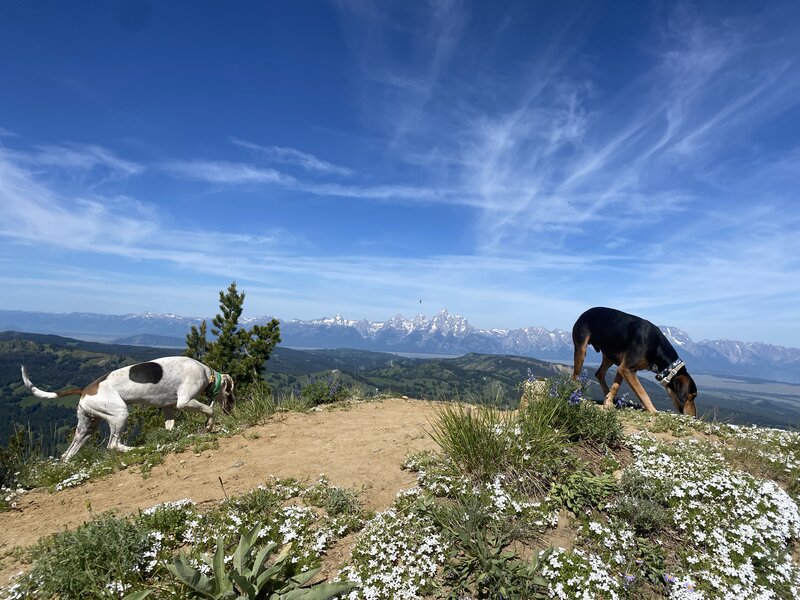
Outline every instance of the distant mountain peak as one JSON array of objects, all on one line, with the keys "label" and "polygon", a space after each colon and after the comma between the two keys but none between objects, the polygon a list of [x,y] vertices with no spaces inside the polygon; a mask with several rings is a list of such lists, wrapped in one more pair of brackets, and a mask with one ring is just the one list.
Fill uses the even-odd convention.
[{"label": "distant mountain peak", "polygon": [[[556,329],[550,330],[542,326],[531,326],[514,329],[481,329],[473,327],[463,315],[452,314],[445,308],[430,317],[419,313],[409,320],[399,313],[385,321],[350,320],[340,314],[311,320],[281,320],[281,335],[285,346],[325,348],[348,348],[379,351],[454,354],[478,353],[487,354],[510,354],[571,362],[573,357],[571,332]],[[166,336],[182,340],[191,326],[202,319],[179,316],[173,313],[147,313],[122,315],[83,313],[64,314],[0,310],[0,329],[59,335],[95,341],[109,341],[121,338],[130,338],[136,343],[157,338],[148,336]],[[800,349],[776,346],[759,342],[747,343],[734,340],[703,340],[696,343],[685,331],[673,326],[660,326],[661,330],[694,372],[699,371],[745,375],[783,381],[800,381]],[[259,316],[240,319],[246,326],[270,322],[273,317]],[[599,362],[599,356],[591,351],[587,360]]]}]

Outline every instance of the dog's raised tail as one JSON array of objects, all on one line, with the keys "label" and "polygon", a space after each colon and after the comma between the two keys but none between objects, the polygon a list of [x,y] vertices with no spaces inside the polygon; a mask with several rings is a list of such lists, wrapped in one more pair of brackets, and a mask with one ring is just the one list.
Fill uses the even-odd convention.
[{"label": "dog's raised tail", "polygon": [[26,369],[23,364],[21,367],[22,378],[25,386],[35,397],[46,399],[50,399],[79,394],[83,393],[81,388],[72,388],[60,391],[61,392],[52,392],[41,390],[34,386],[29,377]]}]

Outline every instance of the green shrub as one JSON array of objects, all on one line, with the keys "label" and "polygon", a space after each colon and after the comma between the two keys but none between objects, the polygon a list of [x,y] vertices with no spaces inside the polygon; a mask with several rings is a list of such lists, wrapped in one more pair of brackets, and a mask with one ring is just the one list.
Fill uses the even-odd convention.
[{"label": "green shrub", "polygon": [[673,523],[673,516],[668,504],[668,497],[667,492],[662,483],[645,477],[633,471],[625,471],[621,483],[621,495],[610,511],[612,515],[629,526],[638,536],[652,535],[662,530],[668,529]]},{"label": "green shrub", "polygon": [[96,520],[83,525],[75,530],[63,532],[42,541],[29,550],[28,554],[36,560],[29,574],[20,582],[19,597],[52,598],[68,599],[107,598],[127,589],[133,585],[141,585],[144,579],[145,555],[150,549],[152,543],[147,530],[129,521],[105,514]]},{"label": "green shrub", "polygon": [[326,377],[319,377],[311,376],[307,384],[303,386],[300,395],[313,406],[338,402],[347,399],[350,395],[350,389],[339,381],[335,374],[332,373]]},{"label": "green shrub", "polygon": [[564,434],[567,439],[574,442],[579,441],[604,446],[615,447],[620,444],[622,437],[622,425],[615,411],[601,410],[586,398],[583,386],[580,382],[574,382],[564,378],[549,381],[549,393],[537,396],[535,400],[529,402],[520,413],[520,419],[544,423]]}]

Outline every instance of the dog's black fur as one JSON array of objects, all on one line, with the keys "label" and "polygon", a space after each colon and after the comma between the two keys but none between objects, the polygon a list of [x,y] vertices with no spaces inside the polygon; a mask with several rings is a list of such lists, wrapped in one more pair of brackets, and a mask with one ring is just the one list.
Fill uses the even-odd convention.
[{"label": "dog's black fur", "polygon": [[[610,308],[596,307],[585,311],[574,324],[572,334],[575,349],[573,379],[577,380],[584,362],[587,346],[591,344],[595,350],[602,353],[602,363],[596,374],[605,395],[604,407],[609,408],[623,379],[627,381],[646,409],[651,412],[657,412],[649,397],[636,376],[638,370],[648,369],[657,372],[665,370],[678,358],[678,354],[659,328],[642,318]],[[683,365],[666,386],[666,390],[672,399],[678,412],[696,416],[695,400],[697,389],[694,381]],[[614,383],[609,390],[605,380],[606,371],[613,364],[618,366]]]}]

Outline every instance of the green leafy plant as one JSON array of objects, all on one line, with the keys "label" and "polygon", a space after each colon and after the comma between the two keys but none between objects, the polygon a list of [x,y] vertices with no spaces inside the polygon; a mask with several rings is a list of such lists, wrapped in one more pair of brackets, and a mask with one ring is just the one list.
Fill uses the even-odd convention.
[{"label": "green leafy plant", "polygon": [[610,511],[617,519],[628,524],[638,535],[651,535],[669,527],[673,524],[673,514],[668,505],[668,496],[664,486],[632,471],[626,471],[621,482],[621,495]]},{"label": "green leafy plant", "polygon": [[490,502],[486,495],[469,492],[458,496],[454,501],[447,500],[438,502],[428,508],[434,521],[445,535],[446,545],[449,550],[449,559],[444,570],[444,577],[449,590],[447,598],[460,599],[465,597],[486,598],[546,598],[547,582],[538,574],[538,560],[528,563],[524,562],[508,547],[514,538],[513,526],[505,520],[495,519]]},{"label": "green leafy plant", "polygon": [[328,404],[342,401],[346,399],[350,396],[350,389],[337,380],[333,373],[325,377],[317,377],[311,376],[308,383],[302,387],[300,394],[307,402],[314,406],[322,404]]},{"label": "green leafy plant", "polygon": [[622,425],[616,412],[599,410],[592,402],[586,402],[585,384],[564,378],[548,380],[548,394],[538,394],[535,400],[527,403],[518,417],[524,421],[536,421],[543,422],[562,433],[571,442],[581,442],[610,447],[617,447],[622,439]]},{"label": "green leafy plant", "polygon": [[350,582],[339,582],[302,587],[318,573],[319,569],[312,569],[302,573],[296,573],[291,554],[292,545],[285,546],[271,565],[266,561],[277,547],[275,542],[269,543],[256,552],[256,544],[262,526],[257,524],[242,536],[233,555],[231,569],[226,571],[224,539],[220,536],[213,557],[202,558],[212,568],[213,577],[205,576],[201,570],[194,567],[185,556],[179,556],[167,567],[181,582],[192,590],[195,596],[212,600],[232,600],[236,599],[259,600],[324,600],[345,593],[354,587]]},{"label": "green leafy plant", "polygon": [[564,481],[553,483],[551,490],[551,496],[558,500],[569,510],[576,514],[587,508],[597,509],[603,500],[615,493],[618,489],[618,485],[610,474],[596,475],[581,471],[571,473]]}]

